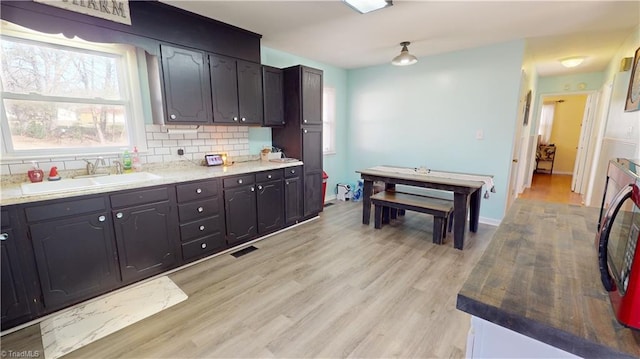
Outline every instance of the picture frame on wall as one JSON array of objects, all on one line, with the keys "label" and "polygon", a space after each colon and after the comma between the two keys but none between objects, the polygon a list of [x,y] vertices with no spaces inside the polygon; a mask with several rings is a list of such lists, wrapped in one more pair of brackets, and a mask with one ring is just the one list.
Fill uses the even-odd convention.
[{"label": "picture frame on wall", "polygon": [[629,112],[636,111],[640,110],[640,46],[635,52],[632,69],[625,105],[625,112]]},{"label": "picture frame on wall", "polygon": [[523,126],[527,126],[530,109],[532,92],[529,90],[526,96],[525,106],[524,111],[524,117]]}]

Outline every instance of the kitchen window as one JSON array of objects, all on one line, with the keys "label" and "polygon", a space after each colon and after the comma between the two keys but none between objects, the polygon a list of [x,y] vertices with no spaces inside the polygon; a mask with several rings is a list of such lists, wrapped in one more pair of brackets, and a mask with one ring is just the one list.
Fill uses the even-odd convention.
[{"label": "kitchen window", "polygon": [[78,39],[67,39],[60,35],[46,35],[2,22],[1,52],[2,62],[0,72],[1,82],[2,120],[0,124],[3,138],[2,155],[6,158],[31,158],[73,155],[119,153],[122,148],[141,144],[145,147],[144,133],[135,48],[130,46],[92,43]]},{"label": "kitchen window", "polygon": [[336,107],[335,105],[336,101],[335,88],[325,87],[323,90],[323,154],[335,154],[335,140],[336,132],[335,119]]}]

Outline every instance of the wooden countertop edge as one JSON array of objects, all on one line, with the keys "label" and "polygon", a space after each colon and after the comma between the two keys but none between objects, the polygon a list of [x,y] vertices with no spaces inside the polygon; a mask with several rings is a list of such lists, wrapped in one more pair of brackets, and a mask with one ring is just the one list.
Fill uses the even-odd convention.
[{"label": "wooden countertop edge", "polygon": [[465,295],[461,292],[457,294],[456,308],[467,313],[521,334],[579,356],[585,358],[637,358],[635,355],[621,352],[602,344],[594,342],[557,328],[539,322],[478,301]]}]

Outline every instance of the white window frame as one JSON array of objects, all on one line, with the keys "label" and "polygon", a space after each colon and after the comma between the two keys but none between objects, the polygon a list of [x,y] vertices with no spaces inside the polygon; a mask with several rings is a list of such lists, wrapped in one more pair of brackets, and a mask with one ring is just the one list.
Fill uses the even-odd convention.
[{"label": "white window frame", "polygon": [[[51,35],[37,32],[2,20],[1,29],[2,36],[76,48],[82,51],[84,50],[115,54],[121,57],[123,71],[119,72],[118,77],[122,90],[123,100],[113,101],[105,101],[105,103],[112,104],[124,105],[127,113],[126,123],[129,143],[125,147],[137,146],[140,152],[146,152],[147,148],[141,91],[136,48],[132,46],[117,44],[102,44],[85,41],[79,38],[69,39],[61,35]],[[2,141],[1,152],[3,162],[7,160],[45,159],[106,155],[118,155],[122,153],[122,145],[116,146],[37,149],[29,150],[14,150],[12,144],[11,133],[5,111],[0,112],[0,129]],[[35,100],[49,97],[36,94],[9,94],[2,91],[1,102],[4,98],[11,99],[22,99]],[[50,96],[63,102],[65,97]],[[77,101],[77,98],[70,98],[66,100]]]},{"label": "white window frame", "polygon": [[[336,90],[332,87],[323,87],[323,142],[322,146],[324,155],[336,153],[336,120],[335,122],[336,114]],[[324,143],[327,138],[328,140],[328,144]]]}]

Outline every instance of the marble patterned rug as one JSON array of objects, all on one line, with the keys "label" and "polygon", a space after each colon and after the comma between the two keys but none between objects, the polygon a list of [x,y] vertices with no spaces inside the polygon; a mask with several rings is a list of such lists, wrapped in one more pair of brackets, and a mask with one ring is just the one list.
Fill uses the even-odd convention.
[{"label": "marble patterned rug", "polygon": [[46,319],[40,323],[45,359],[56,359],[77,349],[183,301],[189,297],[168,277],[163,276],[118,292],[84,303]]}]

